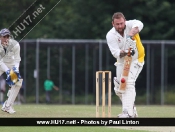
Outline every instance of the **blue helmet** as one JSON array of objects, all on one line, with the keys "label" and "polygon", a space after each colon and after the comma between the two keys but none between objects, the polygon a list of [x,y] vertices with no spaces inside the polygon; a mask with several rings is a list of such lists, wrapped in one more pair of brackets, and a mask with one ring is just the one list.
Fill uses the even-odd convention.
[{"label": "blue helmet", "polygon": [[9,37],[11,33],[10,32],[8,29],[4,28],[5,29],[0,30],[0,36],[4,36],[9,35]]}]

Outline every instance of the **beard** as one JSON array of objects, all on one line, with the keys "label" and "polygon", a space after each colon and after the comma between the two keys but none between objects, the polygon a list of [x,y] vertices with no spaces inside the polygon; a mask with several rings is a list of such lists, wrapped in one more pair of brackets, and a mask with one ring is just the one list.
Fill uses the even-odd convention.
[{"label": "beard", "polygon": [[123,34],[126,27],[126,26],[123,28],[116,29],[116,30],[119,34]]},{"label": "beard", "polygon": [[124,33],[124,29],[117,29],[117,33],[118,31],[121,35],[122,34]]}]

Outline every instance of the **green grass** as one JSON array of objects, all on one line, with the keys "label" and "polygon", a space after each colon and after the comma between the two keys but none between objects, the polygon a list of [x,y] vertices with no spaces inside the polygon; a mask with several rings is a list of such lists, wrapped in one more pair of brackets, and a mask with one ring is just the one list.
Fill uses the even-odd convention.
[{"label": "green grass", "polygon": [[[4,117],[13,118],[19,117],[23,118],[28,117],[59,117],[95,117],[95,105],[38,105],[34,104],[28,105],[23,104],[25,105],[15,105],[14,107],[17,112],[14,114],[10,114],[0,111],[0,118]],[[20,126],[22,127],[0,127],[0,132],[58,132],[56,131],[63,132],[125,132],[129,131],[144,132],[149,132],[147,131],[142,130],[138,130],[132,129],[134,130],[128,130],[116,127],[104,127],[106,126],[100,127],[60,127],[56,126],[52,127],[24,127]],[[139,115],[139,117],[148,117],[146,118],[153,117],[175,117],[175,106],[137,106],[137,110]],[[112,117],[116,117],[120,112],[121,114],[121,106],[112,106]],[[107,107],[106,110],[107,112]]]},{"label": "green grass", "polygon": [[[30,105],[25,105],[15,105],[14,107],[17,112],[14,114],[9,114],[1,111],[0,113],[0,117],[95,117],[95,105],[53,105],[38,105],[34,104]],[[137,111],[139,115],[139,117],[175,117],[175,111],[174,113],[175,107],[175,106],[158,106],[152,105],[146,106],[146,105],[144,106],[137,106]],[[121,106],[112,106],[111,113],[112,111],[112,117],[117,117],[118,114],[121,113]],[[107,106],[106,108],[106,114],[107,112]]]},{"label": "green grass", "polygon": [[[108,127],[4,127],[0,127],[0,131],[3,132],[127,132],[130,130],[121,129],[112,128]],[[137,130],[131,130],[133,132],[133,131],[136,132],[147,132],[149,131]]]}]

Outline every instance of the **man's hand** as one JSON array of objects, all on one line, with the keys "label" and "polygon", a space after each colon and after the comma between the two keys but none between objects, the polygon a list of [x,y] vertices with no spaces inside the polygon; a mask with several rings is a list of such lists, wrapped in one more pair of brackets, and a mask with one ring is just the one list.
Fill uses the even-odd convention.
[{"label": "man's hand", "polygon": [[131,48],[131,50],[125,50],[125,53],[129,54],[127,53],[131,52],[130,53],[133,57],[135,53],[135,50]]},{"label": "man's hand", "polygon": [[127,53],[125,51],[121,50],[120,53],[120,58],[121,58],[127,55]]},{"label": "man's hand", "polygon": [[54,86],[54,89],[57,91],[60,89],[56,86]]},{"label": "man's hand", "polygon": [[6,72],[7,76],[6,82],[11,88],[11,86],[16,84],[17,80],[18,82],[20,78],[21,80],[21,77],[19,72],[14,66],[11,70],[7,70]]},{"label": "man's hand", "polygon": [[[6,82],[11,87],[13,85],[16,84],[12,81],[11,76],[12,76],[14,77],[17,78],[17,76],[16,77],[14,72],[11,72],[11,70],[8,70],[6,71],[6,75],[7,75]],[[13,75],[12,75],[13,74]]]}]

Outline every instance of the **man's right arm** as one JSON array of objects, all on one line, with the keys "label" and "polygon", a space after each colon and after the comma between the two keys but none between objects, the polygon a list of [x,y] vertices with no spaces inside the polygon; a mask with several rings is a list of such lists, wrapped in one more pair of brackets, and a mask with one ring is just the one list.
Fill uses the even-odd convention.
[{"label": "man's right arm", "polygon": [[0,62],[1,70],[5,72],[9,70],[9,69],[1,59]]},{"label": "man's right arm", "polygon": [[114,35],[110,33],[109,32],[106,36],[107,43],[110,50],[112,54],[115,58],[119,58],[120,56],[121,51],[118,45],[117,40],[116,40]]},{"label": "man's right arm", "polygon": [[120,53],[120,58],[121,58],[127,55],[127,53],[125,51],[121,50]]}]

